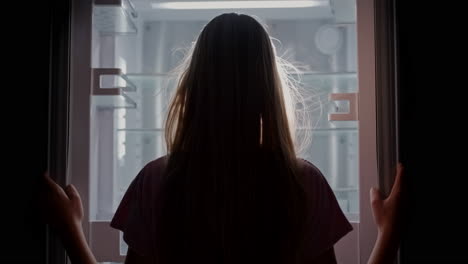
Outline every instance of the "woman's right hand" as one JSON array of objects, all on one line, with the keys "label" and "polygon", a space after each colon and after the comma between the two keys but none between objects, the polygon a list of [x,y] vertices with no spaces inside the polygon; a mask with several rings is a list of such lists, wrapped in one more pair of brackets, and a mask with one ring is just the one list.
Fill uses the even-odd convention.
[{"label": "woman's right hand", "polygon": [[402,188],[401,183],[403,172],[403,167],[401,163],[398,163],[397,170],[395,180],[390,195],[386,199],[382,199],[380,191],[376,188],[371,188],[370,193],[370,197],[374,220],[376,224],[378,229],[379,235],[385,235],[392,234],[399,231],[401,210],[401,198]]},{"label": "woman's right hand", "polygon": [[370,199],[375,223],[376,223],[378,231],[378,235],[376,243],[369,259],[368,264],[380,264],[385,263],[392,264],[396,255],[400,241],[401,210],[402,198],[402,187],[403,167],[401,163],[398,163],[395,181],[390,194],[386,199],[382,199],[381,194],[377,188],[372,188],[370,191]]},{"label": "woman's right hand", "polygon": [[46,172],[43,177],[44,182],[43,199],[43,207],[45,211],[45,219],[58,233],[63,239],[70,236],[70,232],[78,230],[81,230],[83,216],[84,214],[81,199],[79,193],[73,185],[69,185],[65,188],[63,188],[53,181]]}]

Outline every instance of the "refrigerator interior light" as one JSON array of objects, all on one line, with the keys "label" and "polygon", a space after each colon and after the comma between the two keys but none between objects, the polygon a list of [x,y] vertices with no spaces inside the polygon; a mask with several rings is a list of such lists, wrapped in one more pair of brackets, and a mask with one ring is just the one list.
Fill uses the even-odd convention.
[{"label": "refrigerator interior light", "polygon": [[153,2],[151,5],[153,9],[177,9],[181,10],[192,9],[233,9],[272,8],[303,8],[325,6],[329,6],[329,0],[307,0],[297,1],[293,0],[287,1],[243,1],[199,1],[195,2],[191,1],[165,2]]}]

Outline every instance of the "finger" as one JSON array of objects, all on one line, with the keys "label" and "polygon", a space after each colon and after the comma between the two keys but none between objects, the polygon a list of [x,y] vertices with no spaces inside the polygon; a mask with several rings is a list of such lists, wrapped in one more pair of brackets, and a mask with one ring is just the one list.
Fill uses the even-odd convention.
[{"label": "finger", "polygon": [[391,196],[393,196],[393,194],[398,193],[401,191],[401,185],[402,177],[404,169],[402,164],[398,162],[397,169],[394,184],[393,183],[392,189],[390,195]]},{"label": "finger", "polygon": [[45,174],[44,172],[44,177],[43,177],[45,181],[46,186],[56,191],[59,191],[59,189],[63,189],[48,175],[48,172],[46,172]]},{"label": "finger", "polygon": [[55,183],[50,177],[48,172],[46,172],[43,174],[43,178],[46,184],[51,185],[55,184]]},{"label": "finger", "polygon": [[67,197],[67,195],[63,188],[59,185],[46,173],[45,175],[44,173],[44,177],[46,184],[46,189],[45,191],[47,196],[51,195],[55,196],[54,195],[58,196],[62,198]]},{"label": "finger", "polygon": [[382,201],[382,197],[380,192],[377,188],[373,187],[370,190],[370,200],[372,207],[377,207]]},{"label": "finger", "polygon": [[69,199],[73,201],[77,201],[81,202],[81,198],[76,188],[71,184],[67,186],[66,185],[65,191]]}]

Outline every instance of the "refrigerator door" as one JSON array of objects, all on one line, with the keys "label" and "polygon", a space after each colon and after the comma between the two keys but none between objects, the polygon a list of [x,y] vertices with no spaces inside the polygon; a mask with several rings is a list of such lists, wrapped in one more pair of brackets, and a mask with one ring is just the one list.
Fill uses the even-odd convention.
[{"label": "refrigerator door", "polygon": [[371,186],[377,186],[377,171],[375,125],[375,92],[373,16],[373,0],[289,1],[275,1],[305,3],[307,6],[274,8],[274,3],[264,1],[263,7],[253,6],[224,9],[213,8],[209,3],[220,5],[223,1],[189,2],[176,8],[166,3],[124,0],[86,1],[73,2],[72,31],[71,122],[69,174],[82,195],[86,214],[86,236],[98,261],[123,262],[127,249],[119,232],[109,227],[109,223],[129,184],[145,164],[165,154],[164,133],[164,120],[177,80],[172,71],[183,59],[186,52],[206,23],[221,13],[236,12],[254,15],[265,24],[280,56],[298,66],[300,73],[295,72],[291,75],[300,84],[305,100],[310,126],[295,128],[298,141],[310,134],[310,144],[299,147],[299,156],[312,162],[322,171],[333,190],[343,211],[355,229],[334,246],[339,263],[358,263],[367,261],[376,236],[368,199],[368,191]]}]

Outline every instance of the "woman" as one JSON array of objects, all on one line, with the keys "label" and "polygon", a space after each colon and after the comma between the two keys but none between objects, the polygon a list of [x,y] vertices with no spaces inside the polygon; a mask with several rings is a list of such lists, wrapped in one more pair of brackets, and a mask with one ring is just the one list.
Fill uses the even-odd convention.
[{"label": "woman", "polygon": [[[184,68],[168,114],[166,125],[166,139],[168,155],[146,165],[137,176],[128,189],[110,225],[122,231],[129,248],[125,263],[336,263],[333,244],[353,229],[341,211],[331,189],[320,171],[309,162],[297,158],[294,142],[295,113],[284,72],[279,64],[269,37],[263,26],[250,16],[235,14],[223,14],[210,21],[202,31]],[[48,200],[52,225],[57,228],[73,263],[96,263],[81,231],[82,207],[78,193],[72,185],[63,190],[47,177],[49,196]],[[400,192],[401,166],[391,195],[385,202],[379,198],[377,189],[371,192],[374,215],[380,232],[369,263],[390,263],[395,254],[398,242],[395,232]]]}]

